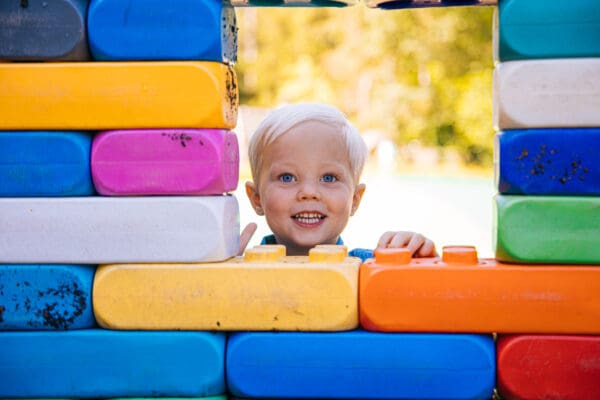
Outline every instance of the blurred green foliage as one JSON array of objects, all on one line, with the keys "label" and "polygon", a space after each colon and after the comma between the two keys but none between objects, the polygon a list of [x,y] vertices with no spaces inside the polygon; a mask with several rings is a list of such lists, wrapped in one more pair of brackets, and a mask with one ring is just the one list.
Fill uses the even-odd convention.
[{"label": "blurred green foliage", "polygon": [[347,113],[360,130],[379,130],[399,145],[417,141],[422,145],[457,149],[465,163],[488,166],[492,163],[493,132],[491,113],[493,59],[492,54],[492,29],[493,7],[460,7],[407,10],[378,10],[360,4],[346,8],[238,8],[239,46],[237,69],[240,86],[240,104],[271,107],[287,102],[312,101],[332,103]]}]

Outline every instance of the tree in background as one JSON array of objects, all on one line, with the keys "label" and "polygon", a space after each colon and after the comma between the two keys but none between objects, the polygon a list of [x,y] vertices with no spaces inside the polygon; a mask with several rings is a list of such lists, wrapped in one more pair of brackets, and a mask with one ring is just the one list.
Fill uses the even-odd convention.
[{"label": "tree in background", "polygon": [[416,141],[422,145],[457,149],[466,163],[489,166],[492,160],[493,131],[491,119],[492,39],[492,7],[462,7],[407,10],[379,10],[360,5],[344,8],[238,8],[239,40],[239,61],[236,67],[240,83],[241,104],[264,107],[273,107],[285,102],[318,101],[335,104],[350,116],[361,131],[374,130],[381,131],[398,145]]}]

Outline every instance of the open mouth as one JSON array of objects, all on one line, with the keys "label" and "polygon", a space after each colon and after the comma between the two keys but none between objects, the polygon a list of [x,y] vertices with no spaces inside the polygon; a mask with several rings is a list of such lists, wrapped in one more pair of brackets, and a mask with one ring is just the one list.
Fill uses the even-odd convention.
[{"label": "open mouth", "polygon": [[300,223],[309,225],[312,224],[316,224],[320,222],[324,219],[326,218],[326,216],[322,214],[313,212],[308,212],[310,213],[299,213],[291,217]]}]

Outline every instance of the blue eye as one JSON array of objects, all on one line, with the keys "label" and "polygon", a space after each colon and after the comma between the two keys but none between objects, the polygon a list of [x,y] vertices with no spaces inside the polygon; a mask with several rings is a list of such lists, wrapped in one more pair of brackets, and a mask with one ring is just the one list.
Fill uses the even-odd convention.
[{"label": "blue eye", "polygon": [[279,179],[281,182],[288,183],[295,181],[295,177],[293,175],[286,173],[285,174],[281,174],[279,177]]},{"label": "blue eye", "polygon": [[332,183],[337,181],[337,177],[335,175],[331,174],[325,174],[321,179],[323,182],[328,183]]}]

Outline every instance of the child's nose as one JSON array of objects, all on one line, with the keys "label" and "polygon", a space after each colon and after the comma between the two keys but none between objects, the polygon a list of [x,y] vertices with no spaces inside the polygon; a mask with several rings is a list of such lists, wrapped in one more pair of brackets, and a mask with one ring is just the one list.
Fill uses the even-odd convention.
[{"label": "child's nose", "polygon": [[303,200],[316,200],[320,199],[320,193],[317,185],[311,182],[307,182],[300,185],[298,193],[298,199]]}]

